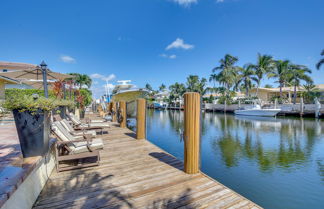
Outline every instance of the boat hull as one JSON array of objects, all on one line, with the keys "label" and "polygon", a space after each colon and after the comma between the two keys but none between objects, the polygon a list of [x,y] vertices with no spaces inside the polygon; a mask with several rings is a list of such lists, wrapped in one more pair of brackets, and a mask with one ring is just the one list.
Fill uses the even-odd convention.
[{"label": "boat hull", "polygon": [[240,115],[255,116],[269,117],[273,117],[277,115],[281,110],[279,109],[251,109],[249,110],[236,110],[233,112],[237,115]]}]

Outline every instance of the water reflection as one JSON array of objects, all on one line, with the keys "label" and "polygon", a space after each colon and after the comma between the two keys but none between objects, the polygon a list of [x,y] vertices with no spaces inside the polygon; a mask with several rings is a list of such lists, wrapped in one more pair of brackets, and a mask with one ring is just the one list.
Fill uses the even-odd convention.
[{"label": "water reflection", "polygon": [[[233,115],[206,113],[202,113],[201,162],[201,170],[227,186],[266,208],[324,208],[324,202],[322,198],[324,194],[324,124],[323,120],[292,118],[275,118],[237,117]],[[183,142],[179,142],[179,129],[183,129],[183,112],[177,111],[159,111],[149,110],[147,114],[147,133],[149,140],[178,158],[183,159]]]},{"label": "water reflection", "polygon": [[[231,167],[239,165],[240,161],[246,159],[250,161],[257,162],[260,171],[265,172],[270,172],[277,168],[289,171],[300,168],[308,163],[314,147],[316,143],[324,134],[323,122],[318,120],[289,118],[288,119],[276,118],[232,116],[234,115],[219,114],[203,113],[202,118],[202,140],[206,140],[206,137],[211,137],[210,144],[215,153],[221,153],[221,157],[224,163],[227,167]],[[174,134],[178,133],[179,129],[183,129],[183,112],[179,111],[151,111],[148,111],[148,117],[158,119],[162,130],[169,124]],[[215,135],[209,135],[208,130],[212,128],[216,130]]]}]

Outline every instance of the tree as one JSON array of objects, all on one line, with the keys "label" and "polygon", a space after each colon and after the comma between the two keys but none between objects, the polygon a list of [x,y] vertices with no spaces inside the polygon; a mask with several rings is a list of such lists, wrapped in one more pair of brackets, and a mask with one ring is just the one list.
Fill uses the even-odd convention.
[{"label": "tree", "polygon": [[213,82],[213,86],[215,89],[217,78],[217,74],[213,73],[212,73],[209,78],[209,82]]},{"label": "tree", "polygon": [[310,103],[316,98],[314,97],[319,97],[320,95],[319,89],[316,88],[316,85],[313,84],[313,82],[307,82],[303,87],[305,90],[305,92],[303,92],[303,96],[305,100],[306,103]]},{"label": "tree", "polygon": [[153,88],[152,87],[148,82],[145,86],[145,88],[149,91],[153,91]]},{"label": "tree", "polygon": [[185,85],[181,83],[176,82],[175,84],[169,86],[170,94],[170,100],[173,100],[180,99],[182,96],[186,91]]},{"label": "tree", "polygon": [[257,81],[257,86],[256,95],[258,95],[258,91],[262,80],[264,75],[269,72],[274,68],[274,60],[273,62],[272,56],[268,55],[261,55],[259,52],[258,54],[257,61],[256,65],[254,65],[255,70],[255,74],[256,74],[258,80]]},{"label": "tree", "polygon": [[[320,68],[324,63],[324,57],[320,59],[316,66],[316,67],[319,71]],[[321,51],[321,56],[324,56],[324,48],[322,52]]]},{"label": "tree", "polygon": [[297,87],[300,86],[300,83],[302,80],[308,82],[306,83],[310,83],[312,82],[312,78],[308,75],[305,73],[311,73],[312,71],[305,66],[301,65],[290,65],[289,72],[289,80],[288,80],[294,87],[294,98],[293,103],[296,104],[297,94]]},{"label": "tree", "polygon": [[160,91],[164,91],[166,88],[167,87],[163,84],[161,84],[161,86],[159,88]]},{"label": "tree", "polygon": [[267,84],[263,87],[266,88],[272,88],[274,87],[270,84]]},{"label": "tree", "polygon": [[69,73],[69,74],[74,76],[73,80],[75,84],[77,84],[79,87],[79,89],[82,89],[83,86],[87,86],[87,88],[90,88],[92,83],[92,79],[87,75],[85,74],[73,73]]},{"label": "tree", "polygon": [[291,64],[289,60],[278,60],[274,62],[275,64],[274,68],[268,73],[268,77],[271,78],[276,78],[279,80],[275,81],[279,83],[280,92],[280,96],[281,100],[283,96],[282,93],[282,88],[287,84],[289,76],[288,74],[290,66],[290,64]]},{"label": "tree", "polygon": [[188,92],[197,92],[201,94],[202,95],[204,95],[206,91],[206,88],[207,80],[204,78],[199,79],[199,76],[195,75],[189,75],[187,78],[186,87]]},{"label": "tree", "polygon": [[251,89],[253,81],[258,82],[258,78],[256,77],[255,76],[254,66],[250,64],[249,64],[242,67],[238,67],[239,74],[238,76],[238,80],[236,84],[236,86],[239,86],[241,83],[244,88],[246,92],[245,91],[246,96],[249,96],[249,89]]},{"label": "tree", "polygon": [[218,71],[220,72],[214,75],[211,75],[212,79],[217,81],[222,85],[229,89],[231,89],[235,83],[235,82],[237,79],[237,67],[234,66],[235,64],[238,60],[238,58],[228,54],[226,54],[224,58],[219,61],[220,64],[217,68],[216,66],[213,70],[213,73],[214,73]]}]

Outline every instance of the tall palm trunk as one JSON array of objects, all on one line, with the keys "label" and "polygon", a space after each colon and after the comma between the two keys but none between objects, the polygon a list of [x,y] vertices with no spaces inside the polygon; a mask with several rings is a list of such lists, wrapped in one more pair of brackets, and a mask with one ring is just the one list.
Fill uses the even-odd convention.
[{"label": "tall palm trunk", "polygon": [[280,90],[280,96],[281,100],[283,97],[282,90],[282,86],[283,86],[281,81],[279,86]]},{"label": "tall palm trunk", "polygon": [[293,103],[296,104],[297,94],[297,87],[298,86],[294,85],[294,99]]}]

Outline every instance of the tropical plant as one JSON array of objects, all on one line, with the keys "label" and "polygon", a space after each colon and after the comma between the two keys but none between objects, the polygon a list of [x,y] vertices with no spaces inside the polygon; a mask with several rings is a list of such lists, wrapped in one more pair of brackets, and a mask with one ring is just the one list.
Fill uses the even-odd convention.
[{"label": "tropical plant", "polygon": [[161,84],[161,86],[159,88],[160,91],[164,91],[166,88],[167,87],[163,84]]},{"label": "tropical plant", "polygon": [[206,88],[207,80],[205,78],[201,78],[200,80],[199,76],[195,75],[190,75],[187,77],[186,88],[188,92],[197,92],[203,95],[206,93]]},{"label": "tropical plant", "polygon": [[[322,57],[316,65],[316,67],[319,71],[320,67],[324,64],[324,57]],[[324,56],[324,48],[322,52],[321,51],[321,56]]]},{"label": "tropical plant", "polygon": [[145,88],[149,91],[153,91],[153,88],[152,87],[148,82],[145,86]]},{"label": "tropical plant", "polygon": [[290,64],[291,64],[289,60],[278,60],[273,63],[275,63],[275,67],[268,73],[268,78],[276,78],[278,83],[279,83],[280,93],[280,98],[284,97],[283,96],[282,92],[282,88],[287,84],[289,76],[288,71],[289,73]]},{"label": "tropical plant", "polygon": [[317,86],[312,83],[314,82],[309,82],[305,84],[304,83],[303,87],[305,90],[302,94],[303,97],[305,101],[305,103],[311,103],[313,102],[315,98],[320,96],[320,93],[318,88],[315,87]]},{"label": "tropical plant", "polygon": [[269,73],[274,67],[274,62],[272,56],[268,55],[262,55],[259,53],[258,52],[257,59],[257,63],[254,65],[253,66],[255,70],[255,73],[257,77],[257,86],[256,95],[258,95],[259,88],[261,84],[261,82],[265,74]]},{"label": "tropical plant", "polygon": [[310,83],[312,82],[312,78],[308,75],[305,73],[311,73],[312,71],[305,66],[301,65],[290,65],[289,72],[288,80],[290,84],[292,84],[294,87],[294,92],[293,99],[294,97],[293,103],[296,104],[297,94],[297,87],[300,86],[300,83],[302,80],[308,82],[306,83]]},{"label": "tropical plant", "polygon": [[238,78],[238,79],[235,85],[238,86],[242,84],[242,86],[245,90],[246,97],[247,96],[249,96],[249,90],[251,89],[253,81],[258,82],[258,78],[255,75],[254,66],[250,64],[249,64],[242,67],[238,67],[238,73],[239,71]]},{"label": "tropical plant", "polygon": [[274,87],[270,84],[267,84],[263,87],[266,88],[272,88]]},{"label": "tropical plant", "polygon": [[53,110],[60,106],[72,106],[75,104],[71,101],[65,100],[59,100],[52,98],[45,98],[44,96],[40,96],[36,94],[32,95],[22,95],[10,97],[5,100],[2,106],[7,110],[17,110],[21,112],[28,111],[32,113],[34,113],[40,110],[48,111]]},{"label": "tropical plant", "polygon": [[82,86],[87,86],[87,88],[90,88],[92,83],[92,79],[87,75],[85,74],[73,73],[69,73],[69,74],[74,76],[74,78],[72,78],[75,84],[79,86],[79,89],[81,89],[84,87]]},{"label": "tropical plant", "polygon": [[171,102],[173,100],[180,99],[182,96],[186,91],[185,85],[181,83],[176,82],[176,83],[169,86],[170,94],[170,98]]},{"label": "tropical plant", "polygon": [[[229,89],[231,89],[234,85],[237,80],[237,67],[234,66],[235,64],[238,60],[238,58],[228,54],[226,54],[224,58],[223,58],[219,61],[220,65],[214,68],[213,71],[213,73],[215,73],[210,76],[211,80],[219,82],[219,83]],[[216,75],[215,72],[218,72]]]}]

